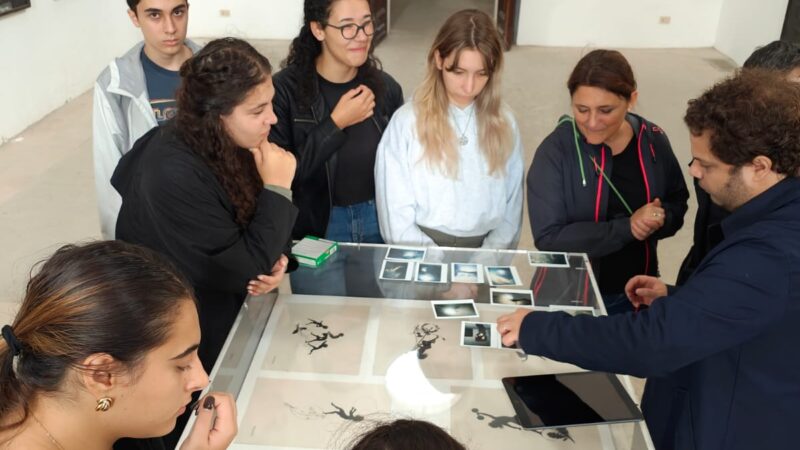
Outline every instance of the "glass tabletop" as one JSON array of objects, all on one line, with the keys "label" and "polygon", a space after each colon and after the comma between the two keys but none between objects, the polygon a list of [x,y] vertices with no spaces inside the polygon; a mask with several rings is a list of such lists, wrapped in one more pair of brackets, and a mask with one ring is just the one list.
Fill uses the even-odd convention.
[{"label": "glass tabletop", "polygon": [[[498,442],[505,449],[649,449],[653,447],[643,422],[532,430],[521,429],[501,382],[502,377],[582,371],[578,367],[500,347],[499,338],[491,328],[499,315],[514,311],[521,302],[536,310],[566,309],[569,313],[605,314],[586,256],[581,254],[546,255],[521,251],[427,249],[419,261],[405,261],[409,267],[395,271],[397,260],[387,260],[388,246],[341,244],[338,251],[318,269],[302,268],[291,274],[292,293],[271,294],[247,298],[211,375],[213,381],[210,389],[231,392],[237,398],[239,433],[232,449],[305,449],[346,448],[351,439],[380,421],[401,417],[421,418],[438,424],[471,449],[498,448]],[[473,299],[478,317],[444,319],[436,313],[430,300]],[[630,395],[632,388],[627,377],[619,377]],[[391,257],[404,257],[396,251]]]}]

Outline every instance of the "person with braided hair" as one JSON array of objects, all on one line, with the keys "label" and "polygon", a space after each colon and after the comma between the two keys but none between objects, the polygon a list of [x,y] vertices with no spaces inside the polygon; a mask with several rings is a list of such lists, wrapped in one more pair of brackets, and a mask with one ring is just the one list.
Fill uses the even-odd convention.
[{"label": "person with braided hair", "polygon": [[[167,433],[175,426],[176,418],[190,407],[191,394],[206,387],[210,381],[198,358],[197,349],[201,337],[195,301],[190,284],[167,259],[148,249],[118,241],[102,241],[81,245],[69,245],[59,248],[29,281],[22,304],[11,325],[3,325],[0,343],[0,447],[6,449],[107,450],[122,437],[153,438]],[[201,400],[196,423],[181,450],[220,450],[228,447],[237,432],[235,403],[229,394],[214,392]],[[157,439],[150,439],[147,448],[164,448]]]}]

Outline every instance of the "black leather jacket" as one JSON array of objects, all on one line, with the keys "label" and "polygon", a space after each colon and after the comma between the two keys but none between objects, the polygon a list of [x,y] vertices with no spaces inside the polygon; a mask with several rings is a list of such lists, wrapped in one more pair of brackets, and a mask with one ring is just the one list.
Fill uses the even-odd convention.
[{"label": "black leather jacket", "polygon": [[[297,159],[297,168],[292,187],[294,204],[300,209],[291,237],[298,240],[308,234],[324,237],[332,205],[332,196],[337,152],[346,141],[346,134],[336,126],[330,116],[331,112],[318,92],[309,107],[301,108],[296,97],[299,76],[304,76],[296,67],[290,66],[274,75],[273,81],[276,92],[272,103],[279,122],[271,128],[270,141],[293,153]],[[382,134],[395,110],[403,104],[402,87],[389,75],[382,71],[384,86],[383,93],[376,100],[375,114],[371,118]]]}]

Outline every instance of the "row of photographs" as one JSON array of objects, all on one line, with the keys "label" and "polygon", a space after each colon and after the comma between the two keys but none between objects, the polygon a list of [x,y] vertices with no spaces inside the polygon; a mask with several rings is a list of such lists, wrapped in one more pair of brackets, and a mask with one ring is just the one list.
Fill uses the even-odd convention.
[{"label": "row of photographs", "polygon": [[[473,319],[479,317],[479,311],[473,299],[465,299],[463,300],[436,300],[430,301],[435,319]],[[534,308],[533,292],[529,290],[490,289],[490,304],[495,306],[514,307],[521,307]],[[595,316],[597,312],[591,307],[583,306],[549,305],[548,310],[552,312],[557,311],[565,312],[574,316],[579,315],[588,315]]]},{"label": "row of photographs", "polygon": [[[533,266],[549,267],[570,268],[569,259],[567,253],[561,252],[545,252],[531,251],[527,253],[529,264]],[[427,253],[427,248],[390,246],[388,249],[385,258],[386,260],[401,261],[423,262]]]},{"label": "row of photographs", "polygon": [[[413,281],[427,283],[447,283],[448,277],[448,264],[405,261],[386,259],[383,263],[380,275],[380,280],[401,281]],[[522,286],[521,279],[515,267],[511,266],[485,266],[475,263],[451,263],[450,278],[454,283],[473,283],[480,284],[484,283],[484,276],[491,286]]]}]

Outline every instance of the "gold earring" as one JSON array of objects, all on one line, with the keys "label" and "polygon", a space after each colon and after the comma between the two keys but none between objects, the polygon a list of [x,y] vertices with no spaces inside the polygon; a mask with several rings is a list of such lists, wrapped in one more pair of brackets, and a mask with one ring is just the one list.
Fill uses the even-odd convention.
[{"label": "gold earring", "polygon": [[109,397],[103,397],[97,401],[97,404],[95,410],[99,412],[101,411],[103,412],[108,411],[113,404],[113,399]]}]

